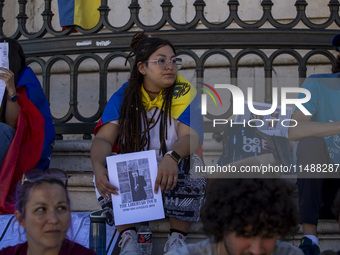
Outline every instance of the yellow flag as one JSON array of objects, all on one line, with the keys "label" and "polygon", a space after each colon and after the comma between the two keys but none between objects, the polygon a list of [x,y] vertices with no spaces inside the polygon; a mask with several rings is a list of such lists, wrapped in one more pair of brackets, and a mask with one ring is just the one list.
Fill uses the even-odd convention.
[{"label": "yellow flag", "polygon": [[75,0],[74,5],[74,24],[79,26],[85,29],[90,29],[96,26],[97,25],[100,18],[100,13],[98,10],[101,4],[101,0]]}]

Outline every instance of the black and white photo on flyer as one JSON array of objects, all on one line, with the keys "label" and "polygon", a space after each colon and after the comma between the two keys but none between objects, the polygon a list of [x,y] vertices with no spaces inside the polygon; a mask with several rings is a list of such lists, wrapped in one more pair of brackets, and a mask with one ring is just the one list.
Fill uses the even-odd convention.
[{"label": "black and white photo on flyer", "polygon": [[121,154],[107,157],[107,164],[110,183],[118,188],[118,195],[112,195],[112,199],[115,221],[116,225],[120,225],[147,221],[165,218],[161,192],[154,194],[154,185],[157,175],[157,166],[156,155],[154,150],[131,153]]}]

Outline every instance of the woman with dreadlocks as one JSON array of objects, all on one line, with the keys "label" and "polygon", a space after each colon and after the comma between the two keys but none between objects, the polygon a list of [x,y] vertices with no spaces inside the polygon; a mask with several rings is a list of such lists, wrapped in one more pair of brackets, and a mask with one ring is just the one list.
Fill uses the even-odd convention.
[{"label": "woman with dreadlocks", "polygon": [[[157,177],[154,186],[154,190],[156,194],[160,187],[164,197],[165,214],[170,218],[170,233],[164,249],[167,251],[177,247],[185,245],[185,237],[191,223],[199,220],[200,206],[204,198],[205,178],[190,178],[190,173],[179,173],[179,162],[190,155],[195,155],[195,161],[200,158],[194,152],[201,156],[201,147],[203,136],[203,122],[199,107],[200,103],[198,94],[194,87],[177,72],[181,65],[181,59],[176,57],[176,52],[172,44],[167,40],[149,37],[143,33],[138,33],[133,38],[130,46],[132,50],[127,58],[134,57],[134,62],[129,80],[111,97],[95,130],[95,136],[91,149],[91,159],[94,172],[98,199],[103,207],[110,206],[110,198],[111,194],[117,195],[118,188],[110,184],[108,180],[108,172],[106,168],[106,157],[111,155],[113,148],[119,147],[120,153],[127,153],[148,150],[156,150],[158,169]],[[117,225],[118,230],[121,234],[121,254],[137,254],[137,238],[135,225]],[[184,194],[195,196],[199,205],[192,204],[179,208],[178,200]],[[181,196],[177,194],[184,191]]]}]

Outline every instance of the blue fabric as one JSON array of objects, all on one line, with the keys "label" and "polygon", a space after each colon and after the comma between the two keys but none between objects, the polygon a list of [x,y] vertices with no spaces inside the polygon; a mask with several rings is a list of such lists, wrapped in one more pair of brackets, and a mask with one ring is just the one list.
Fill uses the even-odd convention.
[{"label": "blue fabric", "polygon": [[[58,0],[59,12],[59,17],[60,25],[63,27],[70,26],[74,25],[74,0]],[[62,8],[59,7],[62,6]]]},{"label": "blue fabric", "polygon": [[123,84],[122,87],[113,94],[107,104],[105,108],[101,119],[104,124],[114,120],[118,120],[122,103],[124,96],[125,90],[128,84],[128,82],[127,82]]},{"label": "blue fabric", "polygon": [[4,159],[15,134],[15,129],[8,125],[4,123],[0,122],[0,139],[1,143],[0,150],[0,166],[1,166]]},{"label": "blue fabric", "polygon": [[203,122],[203,118],[201,114],[201,102],[200,100],[199,93],[197,93],[194,99],[191,103],[179,117],[178,120],[179,121],[189,126],[195,130],[199,136],[200,140],[200,143],[203,144],[203,139],[204,131],[203,126],[204,128]]},{"label": "blue fabric", "polygon": [[30,100],[45,118],[45,135],[42,153],[41,158],[39,162],[35,168],[46,169],[49,167],[50,159],[52,151],[51,145],[55,138],[55,131],[50,110],[49,104],[41,86],[39,81],[34,73],[31,68],[25,67],[21,73],[18,78],[18,82],[17,87],[25,87],[27,96]]},{"label": "blue fabric", "polygon": [[[311,121],[322,122],[327,122],[340,121],[340,73],[336,73],[334,74],[320,74],[312,75],[305,80],[303,87],[311,92],[311,99],[307,102],[302,105],[312,114]],[[335,136],[324,137],[326,143],[329,151],[330,157],[333,163],[340,163],[340,135],[333,135]],[[299,98],[303,98],[306,96],[300,93]]]},{"label": "blue fabric", "polygon": [[[200,100],[199,93],[197,93],[195,98],[179,117],[178,120],[179,121],[194,129],[198,134],[200,139],[200,143],[203,144],[203,118],[201,114],[201,105]],[[118,120],[122,103],[124,96],[125,90],[128,84],[126,81],[118,91],[114,93],[108,102],[105,108],[101,119],[103,124],[107,123],[114,120]]]}]

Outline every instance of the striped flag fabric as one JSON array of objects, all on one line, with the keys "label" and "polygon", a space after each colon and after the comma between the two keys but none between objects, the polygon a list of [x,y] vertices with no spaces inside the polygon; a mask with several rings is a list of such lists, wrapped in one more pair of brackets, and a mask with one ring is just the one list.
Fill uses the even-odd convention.
[{"label": "striped flag fabric", "polygon": [[75,25],[83,28],[84,29],[90,29],[96,26],[100,18],[100,13],[98,10],[101,4],[101,0],[58,0],[59,18],[60,24],[63,28]]}]

